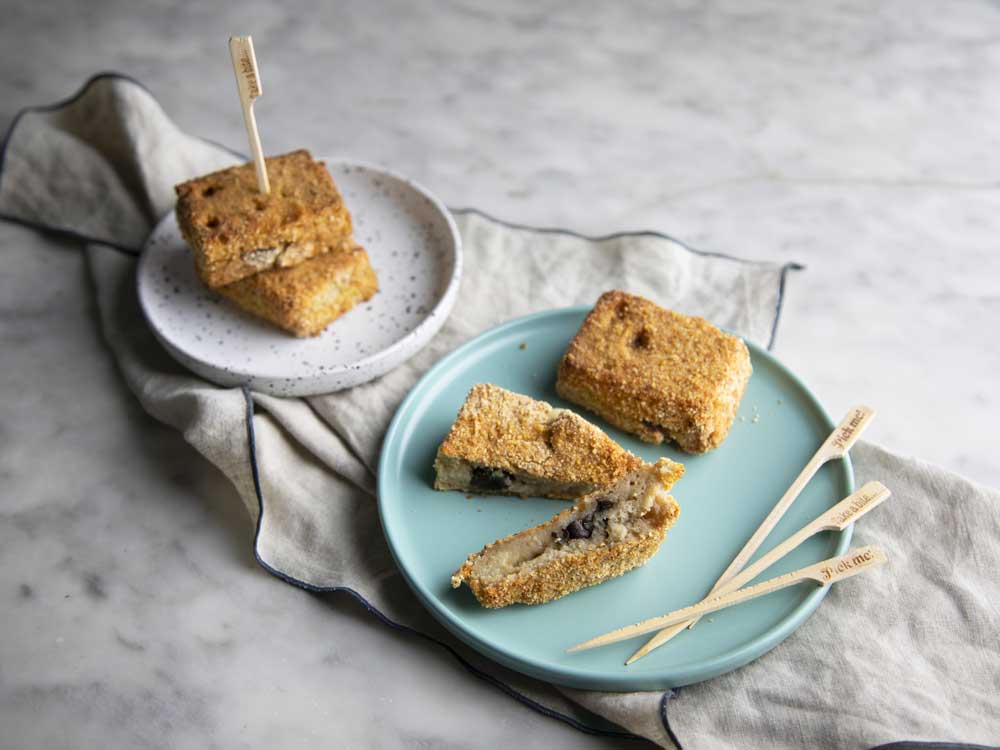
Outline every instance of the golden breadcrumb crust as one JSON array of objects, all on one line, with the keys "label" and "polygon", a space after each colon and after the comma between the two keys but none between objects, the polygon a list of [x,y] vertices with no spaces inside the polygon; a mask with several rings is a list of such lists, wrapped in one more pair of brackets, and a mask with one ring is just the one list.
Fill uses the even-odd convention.
[{"label": "golden breadcrumb crust", "polygon": [[[466,578],[472,563],[467,563],[460,572],[481,605],[487,608],[499,608],[517,603],[530,605],[546,603],[584,588],[621,575],[647,562],[659,548],[673,519],[664,513],[669,522],[657,527],[655,532],[611,545],[601,545],[584,554],[558,558],[549,564],[513,578],[487,584],[474,577]],[[676,502],[668,507],[675,510],[674,519],[679,510]]]},{"label": "golden breadcrumb crust", "polygon": [[308,151],[301,150],[265,159],[272,191],[266,195],[258,192],[254,166],[250,163],[205,175],[175,186],[177,196],[176,213],[180,231],[191,248],[199,276],[208,287],[217,288],[266,269],[292,266],[318,254],[352,234],[351,217],[335,184],[324,164],[313,159]]},{"label": "golden breadcrumb crust", "polygon": [[476,384],[470,391],[438,453],[437,466],[442,457],[451,457],[516,474],[525,474],[564,484],[587,484],[597,487],[610,485],[626,474],[642,465],[642,460],[621,447],[599,429],[574,413],[491,384]]},{"label": "golden breadcrumb crust", "polygon": [[[606,541],[575,554],[558,557],[525,573],[515,573],[488,584],[472,574],[476,559],[495,547],[510,543],[543,527],[559,528],[577,511],[605,492],[600,490],[577,501],[573,508],[567,509],[539,526],[521,531],[491,543],[478,553],[472,554],[452,577],[451,582],[453,589],[466,582],[482,606],[489,608],[500,608],[514,603],[541,604],[618,576],[643,564],[656,553],[668,530],[679,517],[680,507],[671,495],[661,496],[645,519],[650,523],[650,533],[618,542]],[[652,465],[646,465],[630,475],[651,474],[650,481],[658,484],[663,491],[669,490],[685,471],[683,465],[664,458]]]},{"label": "golden breadcrumb crust", "polygon": [[644,298],[621,291],[603,293],[571,343],[560,364],[556,388],[561,397],[592,410],[612,424],[656,444],[668,436],[687,452],[703,453],[722,444],[732,424],[752,370],[748,348],[738,337],[725,333],[703,319],[667,310]]},{"label": "golden breadcrumb crust", "polygon": [[263,271],[218,289],[220,293],[248,311],[300,337],[317,335],[332,321],[359,303],[372,297],[378,289],[378,283],[365,249],[352,240],[346,240],[318,256],[291,267]]}]

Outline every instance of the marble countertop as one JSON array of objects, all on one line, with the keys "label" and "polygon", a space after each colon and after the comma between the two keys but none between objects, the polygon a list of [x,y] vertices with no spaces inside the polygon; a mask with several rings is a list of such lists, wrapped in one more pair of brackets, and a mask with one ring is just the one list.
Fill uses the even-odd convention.
[{"label": "marble countertop", "polygon": [[[98,70],[119,70],[145,81],[182,128],[242,149],[244,138],[225,42],[230,33],[253,33],[266,94],[255,107],[269,153],[307,145],[316,153],[348,155],[391,166],[431,187],[451,206],[474,206],[511,221],[594,232],[657,228],[702,249],[808,266],[790,277],[775,352],[812,387],[834,416],[863,401],[881,411],[867,438],[994,486],[1000,485],[995,449],[1000,403],[994,389],[1000,366],[1000,129],[998,6],[987,2],[909,2],[774,5],[767,3],[594,4],[465,2],[297,4],[293,10],[257,0],[228,5],[161,2],[146,10],[113,0],[85,4],[63,1],[8,6],[0,32],[0,126],[6,127],[19,107],[62,99]],[[4,353],[0,376],[0,596],[4,636],[0,643],[0,747],[500,746],[614,747],[533,713],[464,671],[445,653],[380,628],[358,605],[303,593],[263,573],[252,560],[249,522],[236,492],[176,434],[147,416],[127,393],[101,340],[79,247],[0,222],[0,338]]]}]

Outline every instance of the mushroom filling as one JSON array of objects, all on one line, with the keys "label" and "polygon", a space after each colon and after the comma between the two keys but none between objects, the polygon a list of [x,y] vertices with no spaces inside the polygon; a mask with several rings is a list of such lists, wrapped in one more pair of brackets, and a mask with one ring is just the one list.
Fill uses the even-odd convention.
[{"label": "mushroom filling", "polygon": [[560,531],[551,533],[558,543],[574,539],[587,539],[591,538],[596,524],[600,524],[606,529],[608,522],[606,511],[611,509],[614,505],[614,501],[607,499],[599,499],[596,505],[596,509],[588,514],[572,521]]},{"label": "mushroom filling", "polygon": [[513,482],[514,478],[512,474],[501,469],[496,468],[476,466],[472,468],[471,474],[470,485],[473,489],[496,491],[509,489]]}]

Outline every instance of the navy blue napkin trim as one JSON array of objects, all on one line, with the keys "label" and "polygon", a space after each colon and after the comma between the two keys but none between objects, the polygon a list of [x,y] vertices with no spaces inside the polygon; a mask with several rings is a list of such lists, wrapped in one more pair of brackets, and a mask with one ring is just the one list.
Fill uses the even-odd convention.
[{"label": "navy blue napkin trim", "polygon": [[[87,92],[93,84],[105,79],[122,80],[136,85],[158,102],[152,91],[141,82],[131,76],[111,71],[98,73],[92,76],[73,94],[52,104],[24,107],[16,113],[0,144],[0,185],[3,181],[5,161],[9,144],[20,121],[28,114],[51,112],[73,104]],[[137,256],[141,255],[142,248],[136,248],[102,238],[87,236],[68,228],[45,224],[0,212],[0,219],[65,238],[106,246],[128,255]],[[220,143],[197,135],[200,140],[245,160],[246,156]]]},{"label": "navy blue napkin trim", "polygon": [[[729,260],[748,265],[760,265],[766,262],[739,257],[719,252],[700,250],[668,234],[652,230],[622,231],[601,235],[590,235],[564,228],[530,226],[500,219],[480,209],[471,207],[449,207],[450,212],[460,214],[468,213],[478,215],[492,222],[515,229],[529,231],[539,234],[559,234],[572,236],[589,241],[598,242],[621,238],[642,237],[652,237],[671,241],[690,253],[702,256]],[[774,319],[767,349],[771,350],[774,345],[782,309],[787,272],[791,271],[804,270],[805,265],[795,262],[787,262],[782,265]]]},{"label": "navy blue napkin trim", "polygon": [[420,638],[444,649],[464,668],[472,675],[492,685],[524,705],[541,714],[560,721],[581,732],[591,735],[634,741],[650,741],[646,738],[629,732],[608,730],[591,727],[572,717],[551,709],[518,691],[492,675],[480,669],[467,660],[450,644],[440,639],[393,620],[382,612],[357,591],[345,586],[320,587],[295,578],[273,567],[261,558],[257,547],[265,507],[256,455],[256,446],[253,420],[254,408],[252,394],[248,386],[244,384],[241,388],[246,404],[246,425],[251,471],[255,493],[258,501],[258,517],[254,535],[253,551],[256,561],[264,570],[285,582],[314,593],[345,593],[355,600],[384,625],[396,631]]},{"label": "navy blue napkin trim", "polygon": [[661,697],[659,708],[659,714],[661,722],[668,736],[675,747],[679,750],[683,750],[683,747],[670,725],[668,715],[668,702],[679,693],[679,688],[677,689],[667,689]]},{"label": "navy blue napkin trim", "polygon": [[[593,241],[609,240],[624,237],[654,237],[671,241],[693,254],[730,260],[746,264],[755,264],[760,262],[718,252],[699,250],[668,234],[652,230],[626,231],[594,236],[563,228],[547,227],[536,227],[500,219],[480,209],[469,207],[449,207],[451,213],[474,213],[503,226],[543,234],[563,234]],[[94,74],[73,94],[52,104],[30,106],[23,108],[16,113],[0,144],[0,184],[2,184],[7,150],[17,126],[24,116],[30,113],[50,112],[72,104],[86,93],[93,84],[105,79],[122,80],[136,85],[157,101],[155,94],[141,82],[129,75],[111,71]],[[66,238],[105,246],[131,256],[139,256],[143,249],[127,246],[107,239],[87,236],[68,228],[44,224],[0,212],[0,219]],[[774,320],[767,348],[772,349],[775,342],[782,310],[787,272],[794,270],[803,270],[806,266],[790,261],[782,266]],[[198,136],[201,140],[244,160],[248,158],[245,154],[212,140]]]},{"label": "navy blue napkin trim", "polygon": [[[0,212],[0,219],[61,237],[108,247],[133,257],[140,257],[143,248],[136,248],[81,234],[76,231],[29,221]],[[651,231],[633,232],[623,232],[603,237],[588,237],[573,230],[558,228],[536,228],[499,219],[478,209],[470,208],[448,208],[451,213],[475,213],[495,223],[512,228],[528,230],[549,234],[563,234],[596,241],[613,237],[644,235],[673,239],[666,235]],[[799,263],[789,262],[782,266],[772,328],[767,346],[768,351],[774,348],[783,306],[788,271],[804,270],[805,266]],[[751,263],[755,262],[717,253],[702,252],[688,247],[676,240],[672,240],[693,253]],[[0,181],[3,175],[3,156],[0,152]]]}]

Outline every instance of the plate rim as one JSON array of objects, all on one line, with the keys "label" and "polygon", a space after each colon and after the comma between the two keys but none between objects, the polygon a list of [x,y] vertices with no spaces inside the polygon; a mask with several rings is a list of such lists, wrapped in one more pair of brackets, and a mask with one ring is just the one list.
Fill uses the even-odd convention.
[{"label": "plate rim", "polygon": [[[350,362],[326,368],[309,376],[295,376],[301,381],[329,380],[365,369],[370,375],[364,380],[356,380],[342,387],[349,387],[384,374],[386,370],[378,368],[385,362],[402,355],[403,361],[430,341],[448,317],[456,301],[463,268],[463,252],[462,239],[453,215],[439,198],[420,183],[392,170],[373,163],[349,158],[320,156],[317,161],[376,172],[402,182],[427,199],[444,219],[451,239],[453,267],[445,289],[436,303],[413,330],[383,349]],[[145,319],[158,340],[172,353],[178,353],[183,356],[185,366],[197,365],[201,375],[208,378],[207,372],[216,374],[211,379],[217,381],[254,381],[258,383],[288,380],[288,374],[256,373],[242,366],[224,367],[192,354],[165,333],[150,314],[143,291],[146,265],[150,262],[151,255],[147,252],[154,237],[166,223],[177,220],[172,207],[157,222],[144,241],[137,264],[135,285],[139,305]],[[316,393],[329,392],[325,389]],[[304,392],[297,395],[309,395]]]},{"label": "plate rim", "polygon": [[[417,582],[403,564],[388,529],[386,518],[386,502],[383,497],[384,479],[388,474],[404,419],[424,390],[432,384],[436,376],[476,347],[513,329],[548,318],[583,315],[592,310],[592,305],[577,305],[544,310],[517,317],[487,329],[457,347],[432,365],[411,387],[394,414],[382,443],[377,470],[377,500],[383,535],[395,563],[407,584],[434,618],[464,643],[497,662],[520,673],[567,687],[622,692],[641,690],[659,690],[701,682],[737,669],[766,654],[801,626],[815,611],[831,587],[819,587],[808,593],[800,604],[782,620],[740,648],[689,666],[615,675],[595,675],[593,671],[562,665],[556,668],[538,664],[482,637],[465,626],[448,611],[437,606],[436,599]],[[767,350],[753,342],[740,337],[756,356],[760,356],[776,367],[798,387],[825,421],[831,433],[836,424],[810,388],[791,370]],[[855,491],[855,479],[851,459],[849,454],[828,463],[835,465],[839,460],[848,493]],[[841,532],[833,555],[842,555],[849,548],[853,533],[852,523]]]}]

